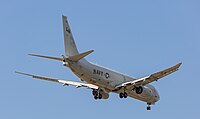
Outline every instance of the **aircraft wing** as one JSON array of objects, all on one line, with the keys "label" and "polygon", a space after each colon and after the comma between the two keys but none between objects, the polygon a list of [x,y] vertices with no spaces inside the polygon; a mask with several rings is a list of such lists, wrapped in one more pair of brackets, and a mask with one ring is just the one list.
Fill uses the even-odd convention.
[{"label": "aircraft wing", "polygon": [[79,82],[64,80],[63,80],[52,78],[45,77],[39,76],[34,75],[20,72],[16,72],[16,73],[28,76],[31,76],[33,78],[44,80],[55,82],[60,83],[64,86],[67,85],[71,85],[77,87],[77,88],[82,87],[88,88],[91,89],[98,89],[98,86],[91,84]]},{"label": "aircraft wing", "polygon": [[154,81],[156,81],[161,78],[166,76],[178,70],[180,66],[182,63],[180,63],[176,65],[164,70],[150,75],[142,78],[137,79],[133,81],[126,82],[116,87],[116,88],[125,87],[128,89],[131,88],[139,86],[143,86],[150,83]]}]

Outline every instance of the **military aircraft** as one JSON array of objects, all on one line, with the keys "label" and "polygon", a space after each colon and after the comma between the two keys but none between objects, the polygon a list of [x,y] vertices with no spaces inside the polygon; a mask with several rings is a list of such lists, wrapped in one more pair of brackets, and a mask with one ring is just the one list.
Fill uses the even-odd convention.
[{"label": "military aircraft", "polygon": [[60,57],[54,57],[34,54],[30,54],[28,55],[44,58],[61,61],[65,67],[69,68],[75,75],[81,79],[81,82],[77,82],[73,81],[56,79],[57,78],[51,78],[40,76],[25,73],[21,72],[16,72],[16,73],[25,75],[30,76],[33,78],[45,80],[60,83],[64,86],[72,85],[78,88],[79,87],[84,87],[92,90],[92,93],[94,97],[94,99],[108,99],[111,92],[119,94],[119,98],[124,98],[131,97],[147,103],[147,110],[148,110],[152,109],[150,105],[154,104],[160,99],[159,95],[157,91],[150,83],[158,80],[163,77],[168,75],[178,70],[180,66],[183,63],[176,64],[176,65],[164,70],[141,78],[134,78],[122,73],[117,72],[107,68],[97,65],[86,60],[84,57],[88,55],[94,51],[90,50],[86,52],[80,53],[78,51],[72,35],[68,21],[66,16],[62,16],[63,28],[64,36],[65,54]]}]

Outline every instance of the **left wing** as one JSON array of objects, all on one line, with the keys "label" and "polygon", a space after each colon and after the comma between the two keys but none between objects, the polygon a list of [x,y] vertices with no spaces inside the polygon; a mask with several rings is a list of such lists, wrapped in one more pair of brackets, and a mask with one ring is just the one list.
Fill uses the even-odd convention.
[{"label": "left wing", "polygon": [[182,63],[180,63],[174,66],[164,70],[150,75],[142,78],[137,79],[133,81],[126,82],[116,87],[116,88],[125,87],[128,89],[133,87],[142,86],[143,86],[150,83],[154,81],[156,81],[161,78],[166,76],[178,70],[178,69]]},{"label": "left wing", "polygon": [[60,83],[64,86],[67,85],[72,85],[78,87],[76,88],[83,87],[91,89],[98,89],[98,86],[91,84],[79,82],[64,80],[63,80],[52,78],[45,77],[39,76],[34,75],[20,72],[14,72],[16,73],[28,76],[31,76],[33,78],[44,80],[55,82]]}]

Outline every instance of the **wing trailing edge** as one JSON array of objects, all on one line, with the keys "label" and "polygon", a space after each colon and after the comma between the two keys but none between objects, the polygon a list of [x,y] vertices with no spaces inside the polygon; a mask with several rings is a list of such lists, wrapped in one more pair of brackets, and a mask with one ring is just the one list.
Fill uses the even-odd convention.
[{"label": "wing trailing edge", "polygon": [[26,73],[21,72],[17,72],[17,70],[15,73],[24,75],[29,76],[33,78],[44,80],[54,82],[60,83],[64,86],[69,85],[75,86],[76,88],[83,87],[91,89],[98,89],[98,86],[91,84],[79,82],[72,81],[66,80],[61,80],[59,79],[46,77],[34,75]]}]

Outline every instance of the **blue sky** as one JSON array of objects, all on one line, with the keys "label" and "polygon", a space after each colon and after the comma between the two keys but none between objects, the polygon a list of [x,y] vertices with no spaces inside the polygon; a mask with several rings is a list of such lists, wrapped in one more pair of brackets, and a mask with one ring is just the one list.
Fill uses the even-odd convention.
[{"label": "blue sky", "polygon": [[[199,54],[200,34],[200,9],[198,0],[169,0],[165,1],[157,0],[129,0],[125,1],[107,0],[96,1],[88,0],[62,0],[52,1],[30,0],[2,0],[0,6],[0,36],[1,42],[0,47],[1,61],[0,106],[0,119],[27,119],[46,118],[50,119],[59,118],[72,118],[76,119],[85,118],[94,118],[98,119],[107,118],[160,118],[164,119],[175,118],[179,118],[183,119],[192,118],[197,119],[199,116],[200,99],[199,90],[200,81],[199,76],[200,58]],[[37,80],[27,77],[15,74],[14,71],[21,71],[51,77],[79,81],[79,79],[75,76],[59,62],[32,57],[28,56],[29,53],[33,53],[56,56],[61,56],[64,52],[61,14],[67,15],[69,20],[74,37],[78,47],[79,51],[95,50],[95,52],[87,57],[87,59],[98,64],[108,67],[135,77],[142,77],[174,65],[179,62],[183,62],[181,69],[177,72],[153,84],[159,91],[161,99],[150,111],[146,111],[146,103],[130,98],[120,100],[116,94],[111,94],[109,100],[94,100],[90,90],[82,88],[78,89],[71,87],[63,87],[58,84]]]}]

